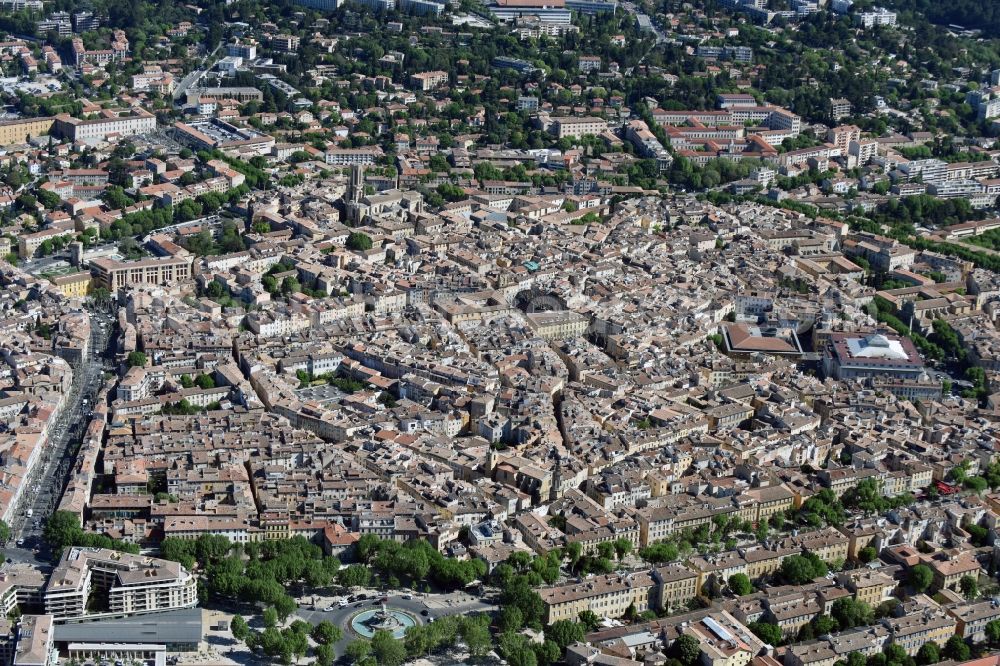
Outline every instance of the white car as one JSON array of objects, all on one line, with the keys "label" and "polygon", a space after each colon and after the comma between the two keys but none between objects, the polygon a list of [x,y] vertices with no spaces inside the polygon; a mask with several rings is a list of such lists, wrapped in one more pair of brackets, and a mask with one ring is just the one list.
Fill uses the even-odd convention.
[{"label": "white car", "polygon": [[334,606],[329,606],[325,608],[322,610],[325,612],[332,612],[336,610],[337,608]]}]

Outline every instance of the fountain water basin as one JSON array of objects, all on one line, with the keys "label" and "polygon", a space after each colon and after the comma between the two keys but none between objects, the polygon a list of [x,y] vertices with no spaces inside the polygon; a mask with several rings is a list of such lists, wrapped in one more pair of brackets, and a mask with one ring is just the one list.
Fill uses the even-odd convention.
[{"label": "fountain water basin", "polygon": [[352,617],[350,621],[351,629],[360,636],[370,638],[378,631],[389,631],[395,638],[400,639],[404,636],[406,629],[417,624],[416,619],[411,615],[403,611],[387,608],[383,603],[382,608],[363,611]]}]

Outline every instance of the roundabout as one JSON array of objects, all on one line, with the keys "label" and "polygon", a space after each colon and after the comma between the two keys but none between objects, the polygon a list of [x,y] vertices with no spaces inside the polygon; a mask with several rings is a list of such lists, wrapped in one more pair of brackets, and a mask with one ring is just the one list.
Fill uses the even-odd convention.
[{"label": "roundabout", "polygon": [[388,631],[397,639],[403,638],[407,629],[418,624],[416,617],[398,609],[388,608],[384,603],[381,608],[365,610],[355,614],[349,619],[349,628],[356,634],[365,638],[372,638],[377,631]]}]

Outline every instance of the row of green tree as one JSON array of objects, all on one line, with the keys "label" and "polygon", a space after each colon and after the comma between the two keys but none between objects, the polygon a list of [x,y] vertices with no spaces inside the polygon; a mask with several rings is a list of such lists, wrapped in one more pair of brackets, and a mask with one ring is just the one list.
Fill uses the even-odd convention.
[{"label": "row of green tree", "polygon": [[58,560],[61,556],[64,549],[72,546],[114,549],[134,554],[139,553],[139,545],[125,542],[92,532],[87,532],[82,529],[79,517],[74,513],[60,510],[53,513],[47,520],[43,534],[44,539],[51,549],[53,560]]},{"label": "row of green tree", "polygon": [[380,539],[373,535],[367,534],[361,536],[356,546],[357,557],[361,563],[368,565],[384,579],[390,587],[400,587],[404,582],[410,586],[430,582],[443,589],[459,589],[486,575],[487,571],[485,563],[477,558],[462,560],[445,557],[425,540],[412,540],[402,544],[394,540]]}]

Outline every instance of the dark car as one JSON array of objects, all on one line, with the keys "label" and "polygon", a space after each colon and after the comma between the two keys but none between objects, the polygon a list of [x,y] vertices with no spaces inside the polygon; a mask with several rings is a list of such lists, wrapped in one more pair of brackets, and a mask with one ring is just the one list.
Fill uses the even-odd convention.
[{"label": "dark car", "polygon": [[429,611],[426,609],[424,609],[420,611],[420,613],[421,615],[426,617],[429,616]]},{"label": "dark car", "polygon": [[359,600],[363,600],[367,599],[367,595],[363,593],[357,595],[357,599]]}]

